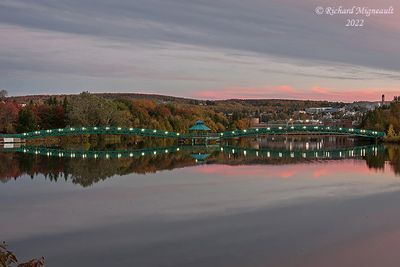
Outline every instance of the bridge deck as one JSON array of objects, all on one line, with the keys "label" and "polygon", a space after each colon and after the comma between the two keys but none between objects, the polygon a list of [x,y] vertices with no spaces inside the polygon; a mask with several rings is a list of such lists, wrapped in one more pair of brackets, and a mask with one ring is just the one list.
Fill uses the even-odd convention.
[{"label": "bridge deck", "polygon": [[354,136],[372,138],[382,138],[386,135],[382,132],[370,130],[349,128],[322,126],[314,126],[295,125],[285,127],[281,126],[275,127],[257,128],[253,128],[242,130],[236,130],[217,133],[181,133],[152,129],[116,127],[76,127],[55,129],[41,130],[32,132],[13,134],[0,134],[0,139],[4,141],[8,138],[20,138],[25,140],[55,136],[94,134],[95,135],[131,135],[149,137],[183,139],[204,139],[208,140],[217,139],[226,139],[242,137],[247,137],[267,135],[281,135],[292,134],[315,135],[339,135]]}]

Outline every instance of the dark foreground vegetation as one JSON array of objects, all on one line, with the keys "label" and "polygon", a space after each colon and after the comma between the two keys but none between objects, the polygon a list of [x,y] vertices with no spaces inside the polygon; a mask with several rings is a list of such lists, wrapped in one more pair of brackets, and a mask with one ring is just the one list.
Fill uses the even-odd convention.
[{"label": "dark foreground vegetation", "polygon": [[0,246],[0,267],[15,267],[13,266],[22,267],[43,267],[44,265],[44,259],[43,257],[39,259],[33,259],[26,262],[20,263],[20,262],[15,254],[10,250],[9,250],[7,245],[4,241]]}]

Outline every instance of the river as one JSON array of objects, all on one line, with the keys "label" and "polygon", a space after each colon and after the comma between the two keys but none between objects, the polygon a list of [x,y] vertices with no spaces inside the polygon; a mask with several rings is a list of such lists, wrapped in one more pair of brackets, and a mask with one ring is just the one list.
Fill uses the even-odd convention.
[{"label": "river", "polygon": [[142,267],[189,266],[238,267],[257,266],[399,266],[397,248],[400,244],[400,148],[374,144],[344,144],[340,147],[325,140],[295,142],[262,140],[256,144],[212,145],[208,147],[183,147],[175,146],[112,151],[73,152],[56,148],[41,150],[37,148],[5,149],[0,153],[0,207],[1,221],[0,240],[5,240],[21,259],[45,256],[47,266],[138,266]]}]

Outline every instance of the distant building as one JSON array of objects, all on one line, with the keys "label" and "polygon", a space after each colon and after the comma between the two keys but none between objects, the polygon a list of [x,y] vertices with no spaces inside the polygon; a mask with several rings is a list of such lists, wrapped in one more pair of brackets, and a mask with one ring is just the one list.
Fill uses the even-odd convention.
[{"label": "distant building", "polygon": [[256,117],[258,118],[251,118],[251,121],[250,122],[252,126],[258,125],[260,122],[260,118]]},{"label": "distant building", "polygon": [[331,113],[329,114],[337,113],[345,110],[344,109],[344,108],[325,107],[324,107],[311,107],[313,108],[309,108],[305,109],[306,113],[315,115],[316,114],[324,114]]},{"label": "distant building", "polygon": [[326,126],[337,127],[352,128],[353,126],[353,121],[349,119],[341,119],[337,120],[331,120],[327,121],[324,123]]}]

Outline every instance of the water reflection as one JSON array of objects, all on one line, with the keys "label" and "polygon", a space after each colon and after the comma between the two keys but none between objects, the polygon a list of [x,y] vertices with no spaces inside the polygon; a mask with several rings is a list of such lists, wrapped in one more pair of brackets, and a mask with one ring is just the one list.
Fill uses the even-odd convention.
[{"label": "water reflection", "polygon": [[[145,267],[180,266],[198,267],[203,266],[237,267],[248,266],[336,266],[367,266],[376,251],[381,254],[374,258],[380,262],[371,266],[397,266],[398,260],[396,250],[398,243],[396,237],[400,223],[398,208],[400,196],[399,169],[400,147],[352,143],[340,145],[321,140],[300,142],[269,140],[265,141],[253,140],[205,147],[165,146],[156,148],[92,146],[88,150],[77,147],[48,149],[35,147],[5,148],[0,153],[0,176],[4,184],[0,184],[0,209],[2,228],[1,237],[24,256],[44,255],[49,266],[141,266]],[[359,264],[347,258],[355,256],[356,260],[364,260]]]},{"label": "water reflection", "polygon": [[125,175],[130,173],[145,174],[165,170],[169,170],[202,164],[235,165],[271,165],[307,163],[328,160],[336,160],[352,158],[363,160],[370,169],[383,170],[387,161],[390,165],[395,174],[400,174],[400,148],[396,146],[372,145],[338,148],[328,148],[308,149],[300,148],[290,150],[273,147],[262,146],[258,148],[253,148],[229,145],[213,145],[211,146],[176,146],[157,148],[149,148],[126,150],[117,150],[103,151],[93,150],[89,151],[83,150],[66,150],[54,148],[26,147],[2,147],[0,154],[0,159],[2,163],[0,167],[0,180],[5,182],[11,179],[16,179],[26,174],[33,178],[39,174],[43,174],[49,181],[68,180],[85,187],[116,175]]}]

